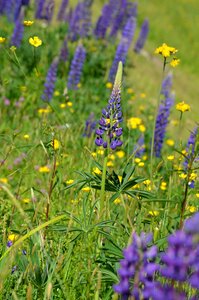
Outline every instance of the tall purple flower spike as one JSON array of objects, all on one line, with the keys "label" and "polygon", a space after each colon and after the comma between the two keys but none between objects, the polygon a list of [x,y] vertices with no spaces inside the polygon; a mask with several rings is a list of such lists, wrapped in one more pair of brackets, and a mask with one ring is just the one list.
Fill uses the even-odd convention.
[{"label": "tall purple flower spike", "polygon": [[143,23],[140,30],[139,36],[136,42],[134,47],[134,51],[137,53],[140,53],[143,48],[145,43],[148,36],[149,30],[149,22],[146,18]]},{"label": "tall purple flower spike", "polygon": [[117,149],[116,148],[121,146],[123,142],[121,141],[122,131],[122,127],[121,129],[120,124],[122,121],[121,99],[120,95],[121,91],[122,69],[122,62],[119,62],[118,69],[116,76],[115,81],[111,95],[106,108],[102,110],[102,116],[100,120],[99,121],[99,127],[96,131],[97,136],[95,140],[95,144],[98,146],[102,146],[105,148],[109,147],[113,150]]},{"label": "tall purple flower spike", "polygon": [[48,102],[50,102],[53,96],[54,88],[56,80],[57,75],[58,61],[59,60],[54,60],[49,69],[47,75],[46,80],[44,86],[45,88],[42,97],[41,97],[43,101]]}]

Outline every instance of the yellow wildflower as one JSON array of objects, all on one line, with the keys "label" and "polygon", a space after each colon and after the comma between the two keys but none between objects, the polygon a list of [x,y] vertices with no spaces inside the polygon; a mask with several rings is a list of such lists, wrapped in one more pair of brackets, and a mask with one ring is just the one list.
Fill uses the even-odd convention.
[{"label": "yellow wildflower", "polygon": [[57,139],[53,139],[51,143],[51,147],[52,146],[54,150],[58,150],[60,147],[60,143]]},{"label": "yellow wildflower", "polygon": [[109,154],[108,158],[111,160],[115,160],[115,155],[111,154]]},{"label": "yellow wildflower", "polygon": [[92,157],[96,157],[97,156],[96,152],[93,152],[91,153]]},{"label": "yellow wildflower", "polygon": [[101,170],[100,169],[96,167],[96,168],[93,169],[93,172],[97,174],[101,174]]},{"label": "yellow wildflower", "polygon": [[112,161],[108,161],[107,163],[107,167],[113,167],[114,165]]},{"label": "yellow wildflower", "polygon": [[166,142],[167,145],[170,146],[174,146],[175,143],[174,140],[170,139],[167,139]]},{"label": "yellow wildflower", "polygon": [[0,44],[4,43],[6,40],[6,38],[2,37],[0,37]]},{"label": "yellow wildflower", "polygon": [[121,199],[119,198],[117,198],[112,202],[117,205],[121,203]]},{"label": "yellow wildflower", "polygon": [[72,107],[73,105],[73,103],[69,101],[68,100],[67,105],[68,107]]},{"label": "yellow wildflower", "polygon": [[148,159],[147,155],[144,155],[142,158],[143,161],[146,161]]},{"label": "yellow wildflower", "polygon": [[134,162],[135,160],[135,163],[140,163],[141,161],[141,159],[139,158],[135,158]]},{"label": "yellow wildflower", "polygon": [[155,217],[159,215],[159,211],[155,210],[151,210],[153,211],[149,211],[149,215]]},{"label": "yellow wildflower", "polygon": [[75,181],[72,179],[70,179],[66,181],[66,184],[69,185],[73,183]]},{"label": "yellow wildflower", "polygon": [[113,85],[111,82],[107,82],[106,84],[106,88],[111,89],[112,89]]},{"label": "yellow wildflower", "polygon": [[141,93],[140,96],[142,98],[146,98],[146,94],[145,93]]},{"label": "yellow wildflower", "polygon": [[31,201],[30,200],[29,198],[26,198],[22,199],[22,202],[26,204],[27,204]]},{"label": "yellow wildflower", "polygon": [[196,197],[199,198],[199,193],[196,193]]},{"label": "yellow wildflower", "polygon": [[51,112],[51,109],[49,108],[40,108],[39,110],[38,108],[38,112],[41,116],[41,114],[46,114]]},{"label": "yellow wildflower", "polygon": [[142,124],[142,120],[141,119],[136,117],[133,117],[127,120],[127,126],[131,129],[135,129],[140,125]]},{"label": "yellow wildflower", "polygon": [[176,67],[178,64],[179,66],[180,60],[181,59],[173,58],[170,63],[170,64],[172,67]]},{"label": "yellow wildflower", "polygon": [[162,183],[161,181],[160,189],[162,190],[166,190],[167,186],[167,183],[163,181]]},{"label": "yellow wildflower", "polygon": [[38,171],[41,173],[49,173],[50,172],[50,168],[47,166],[43,166],[39,167]]},{"label": "yellow wildflower", "polygon": [[27,134],[26,134],[22,137],[27,140],[31,137]]},{"label": "yellow wildflower", "polygon": [[139,167],[143,167],[144,166],[144,162],[139,162],[138,165]]},{"label": "yellow wildflower", "polygon": [[128,94],[133,94],[134,92],[132,88],[128,88],[127,91]]},{"label": "yellow wildflower", "polygon": [[146,131],[146,127],[142,124],[140,126],[139,124],[139,129],[141,132],[145,132]]},{"label": "yellow wildflower", "polygon": [[116,154],[118,157],[119,158],[123,158],[125,156],[125,152],[122,150],[118,151],[117,150]]},{"label": "yellow wildflower", "polygon": [[171,161],[174,160],[174,155],[169,155],[168,157],[167,155],[167,160]]},{"label": "yellow wildflower", "polygon": [[185,179],[187,176],[188,175],[184,173],[180,173],[179,176],[181,179]]},{"label": "yellow wildflower", "polygon": [[61,103],[60,106],[60,108],[65,108],[66,107],[66,103]]},{"label": "yellow wildflower", "polygon": [[118,177],[121,184],[122,180],[122,176],[120,175]]},{"label": "yellow wildflower", "polygon": [[59,91],[55,91],[54,94],[54,96],[59,96],[60,94],[60,92]]},{"label": "yellow wildflower", "polygon": [[29,38],[29,42],[32,46],[37,47],[41,46],[42,45],[42,41],[41,38],[40,40],[38,36],[34,36],[34,37]]},{"label": "yellow wildflower", "polygon": [[8,179],[4,177],[5,178],[0,178],[0,183],[8,184],[6,183],[8,183]]},{"label": "yellow wildflower", "polygon": [[25,27],[26,26],[29,27],[32,26],[34,23],[34,21],[26,20],[25,19],[23,23]]},{"label": "yellow wildflower", "polygon": [[197,207],[193,206],[187,206],[187,210],[191,213],[195,213],[197,211]]},{"label": "yellow wildflower", "polygon": [[98,151],[97,149],[97,154],[102,155],[104,154],[104,150],[100,149]]},{"label": "yellow wildflower", "polygon": [[195,181],[197,177],[197,174],[193,172],[189,175],[191,176],[189,178],[192,182],[192,180]]},{"label": "yellow wildflower", "polygon": [[190,106],[183,101],[184,102],[181,102],[177,104],[176,105],[176,109],[181,112],[184,113],[182,112],[190,111]]},{"label": "yellow wildflower", "polygon": [[80,88],[82,86],[81,83],[78,83],[77,86],[77,88]]},{"label": "yellow wildflower", "polygon": [[88,192],[92,189],[89,187],[86,187],[82,188],[82,191]]},{"label": "yellow wildflower", "polygon": [[16,241],[17,237],[18,239],[18,234],[9,234],[8,236],[8,240],[13,242]]},{"label": "yellow wildflower", "polygon": [[144,181],[142,182],[147,186],[151,184],[151,180],[147,179]]},{"label": "yellow wildflower", "polygon": [[178,51],[176,48],[168,46],[166,43],[163,43],[162,46],[159,47],[155,49],[155,54],[159,54],[163,56],[165,58],[166,58],[175,53]]}]

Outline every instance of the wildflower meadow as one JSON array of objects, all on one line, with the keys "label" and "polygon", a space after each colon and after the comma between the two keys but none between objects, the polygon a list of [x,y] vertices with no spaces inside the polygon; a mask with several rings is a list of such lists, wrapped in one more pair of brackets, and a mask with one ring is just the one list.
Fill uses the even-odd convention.
[{"label": "wildflower meadow", "polygon": [[198,95],[199,61],[197,52],[199,27],[196,23],[198,0],[182,1],[80,0],[0,0],[0,151],[0,299],[57,300],[199,300],[199,122]]}]

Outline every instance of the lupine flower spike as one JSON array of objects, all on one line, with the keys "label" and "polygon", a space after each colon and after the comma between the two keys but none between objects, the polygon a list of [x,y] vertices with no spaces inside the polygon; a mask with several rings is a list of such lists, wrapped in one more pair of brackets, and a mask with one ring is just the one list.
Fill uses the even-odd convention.
[{"label": "lupine flower spike", "polygon": [[42,96],[42,100],[48,102],[50,102],[52,98],[54,90],[54,86],[55,86],[57,72],[58,64],[58,60],[55,60],[51,65],[48,71],[48,72],[44,86],[45,86],[45,88],[44,92]]},{"label": "lupine flower spike", "polygon": [[137,53],[141,53],[140,52],[143,48],[147,38],[149,31],[149,22],[146,18],[143,23],[140,30],[139,36],[136,42],[134,47],[134,51]]},{"label": "lupine flower spike", "polygon": [[95,144],[98,146],[102,146],[105,148],[109,148],[109,147],[113,150],[117,149],[116,148],[121,146],[123,142],[121,141],[122,129],[120,126],[121,121],[122,123],[121,99],[120,94],[121,90],[122,70],[123,70],[122,66],[122,62],[120,61],[119,63],[117,72],[114,84],[112,93],[109,100],[108,104],[106,108],[102,110],[102,116],[100,120],[99,121],[99,127],[96,131],[97,139],[96,137]]},{"label": "lupine flower spike", "polygon": [[86,52],[83,46],[81,45],[79,45],[76,49],[74,57],[71,64],[70,69],[68,80],[68,89],[70,90],[74,90],[78,89],[78,84],[79,84],[82,71],[82,70],[86,56]]}]

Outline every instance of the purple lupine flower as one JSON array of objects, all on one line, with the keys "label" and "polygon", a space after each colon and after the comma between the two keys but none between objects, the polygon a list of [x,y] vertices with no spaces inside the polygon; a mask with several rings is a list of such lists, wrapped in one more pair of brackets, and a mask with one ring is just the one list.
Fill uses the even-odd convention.
[{"label": "purple lupine flower", "polygon": [[192,237],[187,235],[185,232],[178,230],[180,231],[177,231],[173,234],[169,236],[168,241],[168,247],[166,251],[162,256],[162,261],[164,265],[160,271],[161,275],[164,277],[169,278],[173,280],[184,282],[187,280],[187,276],[189,272],[190,265],[193,264],[194,260],[194,256],[192,251],[193,249],[193,244]]},{"label": "purple lupine flower", "polygon": [[113,150],[117,149],[116,148],[121,146],[123,142],[121,141],[122,129],[119,124],[122,122],[121,97],[120,96],[121,89],[122,69],[122,62],[119,62],[118,69],[116,76],[115,82],[113,88],[108,104],[106,108],[102,110],[102,116],[100,120],[99,121],[99,127],[96,131],[97,138],[95,140],[95,144],[98,146],[102,146],[105,148],[109,147]]},{"label": "purple lupine flower", "polygon": [[116,36],[117,33],[119,29],[121,29],[124,25],[125,20],[126,22],[126,16],[127,4],[127,0],[120,0],[120,7],[114,20],[113,23],[110,33],[111,38],[112,37]]},{"label": "purple lupine flower", "polygon": [[163,144],[165,136],[166,130],[169,120],[170,111],[172,106],[174,102],[174,97],[171,93],[170,90],[170,85],[171,75],[170,74],[163,80],[161,93],[163,97],[163,98],[159,107],[158,116],[157,114],[156,122],[154,140],[154,154],[156,157],[160,157]]},{"label": "purple lupine flower", "polygon": [[199,212],[196,213],[190,218],[186,220],[184,227],[185,232],[192,235],[199,235]]},{"label": "purple lupine flower", "polygon": [[13,244],[13,243],[10,239],[7,243],[7,248],[10,248]]},{"label": "purple lupine flower", "polygon": [[138,158],[142,157],[145,151],[144,137],[143,133],[139,138],[134,148],[135,157],[140,157]]},{"label": "purple lupine flower", "polygon": [[119,9],[119,1],[111,0],[110,0],[108,4],[106,4],[103,6],[101,14],[97,21],[94,31],[94,36],[95,34],[96,38],[105,38],[106,33],[108,28],[112,22],[115,16]]},{"label": "purple lupine flower", "polygon": [[86,52],[85,48],[81,45],[78,45],[75,52],[73,59],[71,63],[68,80],[68,89],[71,90],[75,90],[78,88],[77,86],[80,81],[81,76],[84,63],[86,56]]},{"label": "purple lupine flower", "polygon": [[49,24],[52,20],[54,11],[55,1],[53,0],[48,0],[48,1],[45,5],[44,9],[44,13],[43,18],[48,21]]},{"label": "purple lupine flower", "polygon": [[22,0],[22,5],[24,6],[28,6],[30,1],[31,0]]},{"label": "purple lupine flower", "polygon": [[22,44],[21,43],[23,36],[24,31],[24,27],[21,21],[21,18],[17,18],[19,19],[15,22],[15,25],[12,37],[11,38],[11,45],[18,47]]},{"label": "purple lupine flower", "polygon": [[37,0],[37,5],[36,9],[35,18],[40,19],[44,18],[43,17],[43,14],[45,3],[46,0]]},{"label": "purple lupine flower", "polygon": [[14,11],[13,12],[14,6],[14,0],[6,0],[4,4],[5,5],[4,9],[5,13],[10,21],[13,21],[13,17]]},{"label": "purple lupine flower", "polygon": [[127,19],[131,17],[132,17],[136,18],[137,16],[137,11],[138,3],[136,2],[127,2],[126,17]]},{"label": "purple lupine flower", "polygon": [[69,55],[68,50],[67,39],[65,39],[60,50],[59,59],[60,61],[65,62],[66,62],[68,58],[68,53]]},{"label": "purple lupine flower", "polygon": [[149,31],[149,22],[146,18],[142,24],[140,31],[139,36],[136,42],[134,47],[134,51],[137,53],[141,53],[140,52],[143,48],[147,38]]},{"label": "purple lupine flower", "polygon": [[154,283],[153,288],[151,291],[151,298],[149,299],[156,300],[187,300],[186,294],[183,292],[178,291],[173,287],[168,284],[165,284],[163,285],[159,283]]},{"label": "purple lupine flower", "polygon": [[[195,154],[196,139],[198,134],[198,130],[199,128],[197,125],[192,132],[191,132],[187,143],[186,150],[187,154],[185,160],[183,164],[185,169],[187,169],[189,164],[190,158],[194,156]],[[199,158],[199,154],[198,156],[193,160],[198,160]]]},{"label": "purple lupine flower", "polygon": [[90,34],[91,18],[91,12],[90,8],[91,2],[84,0],[83,2],[79,2],[73,12],[72,17],[70,23],[69,34],[69,38],[73,41],[77,40],[80,37],[85,37],[89,35]]},{"label": "purple lupine flower", "polygon": [[136,26],[136,22],[134,18],[130,18],[127,22],[123,30],[122,37],[120,42],[117,48],[114,60],[111,67],[109,74],[109,81],[112,82],[114,80],[117,69],[117,68],[119,61],[122,61],[123,64],[125,64],[126,59],[129,48],[134,35],[135,30]]},{"label": "purple lupine flower", "polygon": [[97,123],[94,118],[94,113],[91,113],[89,117],[86,121],[85,123],[85,127],[83,135],[83,137],[90,137],[94,131],[96,127],[96,123]]},{"label": "purple lupine flower", "polygon": [[65,12],[68,4],[68,0],[62,0],[62,2],[59,9],[57,17],[57,20],[62,21],[64,18]]},{"label": "purple lupine flower", "polygon": [[0,14],[4,14],[6,2],[6,0],[0,0]]},{"label": "purple lupine flower", "polygon": [[15,23],[18,19],[19,18],[22,5],[22,0],[16,0],[15,3],[14,18]]},{"label": "purple lupine flower", "polygon": [[152,239],[152,235],[147,235],[142,233],[140,237],[134,232],[132,239],[132,243],[123,251],[124,259],[120,261],[120,268],[118,272],[120,279],[119,283],[113,287],[115,292],[121,294],[121,300],[128,300],[131,295],[136,299],[140,299],[140,295],[145,299],[149,299],[154,286],[153,278],[155,273],[158,269],[158,265],[153,262],[157,254],[157,250],[156,246],[152,246],[152,247],[148,249],[148,246]]},{"label": "purple lupine flower", "polygon": [[43,101],[50,102],[52,98],[54,90],[56,80],[58,64],[58,60],[55,59],[52,63],[48,71],[46,79],[44,86],[45,88],[42,96],[41,97]]}]

